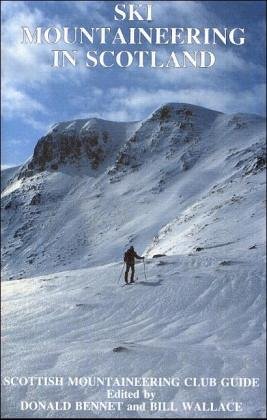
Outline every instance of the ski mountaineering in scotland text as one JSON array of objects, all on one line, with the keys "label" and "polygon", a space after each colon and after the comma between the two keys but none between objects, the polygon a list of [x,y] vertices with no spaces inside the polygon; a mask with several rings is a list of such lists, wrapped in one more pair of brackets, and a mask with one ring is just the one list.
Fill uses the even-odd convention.
[{"label": "ski mountaineering in scotland text", "polygon": [[[167,44],[173,46],[200,46],[205,48],[219,44],[225,46],[229,45],[240,46],[244,45],[246,39],[245,34],[245,28],[221,28],[171,27],[127,27],[126,30],[119,27],[72,27],[64,26],[63,28],[54,26],[43,27],[39,26],[32,29],[27,26],[22,26],[22,43],[29,44],[40,44],[45,43],[55,45],[66,45],[68,49],[53,49],[53,67],[63,67],[67,65],[75,66],[83,62],[86,68],[92,68],[99,66],[106,68],[116,66],[127,68],[133,65],[142,68],[146,66],[153,68],[177,68],[196,67],[205,68],[213,66],[217,60],[215,52],[203,50],[189,52],[185,49],[178,53],[172,50],[162,61],[162,54],[154,50],[140,50],[130,51],[126,49],[118,52],[114,50],[103,50],[99,52],[95,50],[87,51],[85,57],[81,57],[78,50],[69,49],[74,45],[79,46],[88,44],[94,47],[98,45],[105,46],[110,44],[115,48],[119,46],[139,46],[145,45],[149,47],[153,45],[160,46]],[[125,21],[136,22],[153,21],[153,4],[119,3],[115,4],[113,18],[116,23]]]}]

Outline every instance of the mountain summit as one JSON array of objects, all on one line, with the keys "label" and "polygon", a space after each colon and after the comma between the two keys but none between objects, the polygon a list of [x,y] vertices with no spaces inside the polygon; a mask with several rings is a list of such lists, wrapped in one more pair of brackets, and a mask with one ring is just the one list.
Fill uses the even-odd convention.
[{"label": "mountain summit", "polygon": [[158,151],[157,144],[162,141],[163,136],[172,137],[168,140],[173,140],[169,145],[170,151],[181,142],[194,141],[202,131],[208,128],[220,113],[192,105],[171,103],[163,106],[158,109],[146,120],[142,122],[119,123],[102,120],[97,118],[76,120],[55,124],[47,134],[38,141],[32,158],[23,172],[26,176],[30,176],[35,172],[41,172],[45,170],[57,170],[65,164],[84,166],[96,170],[111,163],[113,157],[116,165],[133,163],[135,156],[131,156],[131,163],[127,152],[148,149]]}]

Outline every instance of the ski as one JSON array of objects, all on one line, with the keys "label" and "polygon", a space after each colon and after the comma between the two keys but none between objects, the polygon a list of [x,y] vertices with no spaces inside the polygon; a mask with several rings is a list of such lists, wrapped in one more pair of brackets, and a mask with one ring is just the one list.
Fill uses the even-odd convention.
[{"label": "ski", "polygon": [[136,283],[135,280],[134,282],[126,283],[121,286],[122,287],[131,285]]}]

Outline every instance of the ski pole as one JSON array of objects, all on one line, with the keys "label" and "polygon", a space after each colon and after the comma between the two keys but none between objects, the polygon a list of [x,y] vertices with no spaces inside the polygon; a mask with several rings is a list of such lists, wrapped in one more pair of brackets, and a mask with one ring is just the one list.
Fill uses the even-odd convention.
[{"label": "ski pole", "polygon": [[122,269],[120,273],[120,274],[118,281],[118,285],[119,283],[124,269],[125,263],[124,261],[124,263]]},{"label": "ski pole", "polygon": [[145,280],[147,281],[146,271],[145,266],[145,260],[143,260],[144,268],[144,272]]}]

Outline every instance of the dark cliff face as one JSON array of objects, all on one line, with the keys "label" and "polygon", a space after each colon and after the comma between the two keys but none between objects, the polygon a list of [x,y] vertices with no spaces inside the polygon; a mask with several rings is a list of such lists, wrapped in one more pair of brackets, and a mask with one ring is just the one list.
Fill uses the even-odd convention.
[{"label": "dark cliff face", "polygon": [[23,166],[19,177],[29,177],[36,173],[46,171],[56,171],[67,165],[77,167],[81,167],[85,170],[92,171],[105,170],[107,165],[113,160],[120,149],[136,129],[138,122],[116,122],[108,121],[97,118],[90,118],[57,123],[45,136],[41,137],[35,147],[33,155],[29,162]]},{"label": "dark cliff face", "polygon": [[56,171],[64,164],[79,164],[80,161],[88,162],[88,167],[96,170],[105,158],[106,154],[104,149],[109,137],[107,132],[99,132],[92,130],[85,133],[61,133],[53,132],[41,138],[36,145],[34,151],[32,159],[24,171],[24,175],[30,176],[34,173],[49,170]]}]

